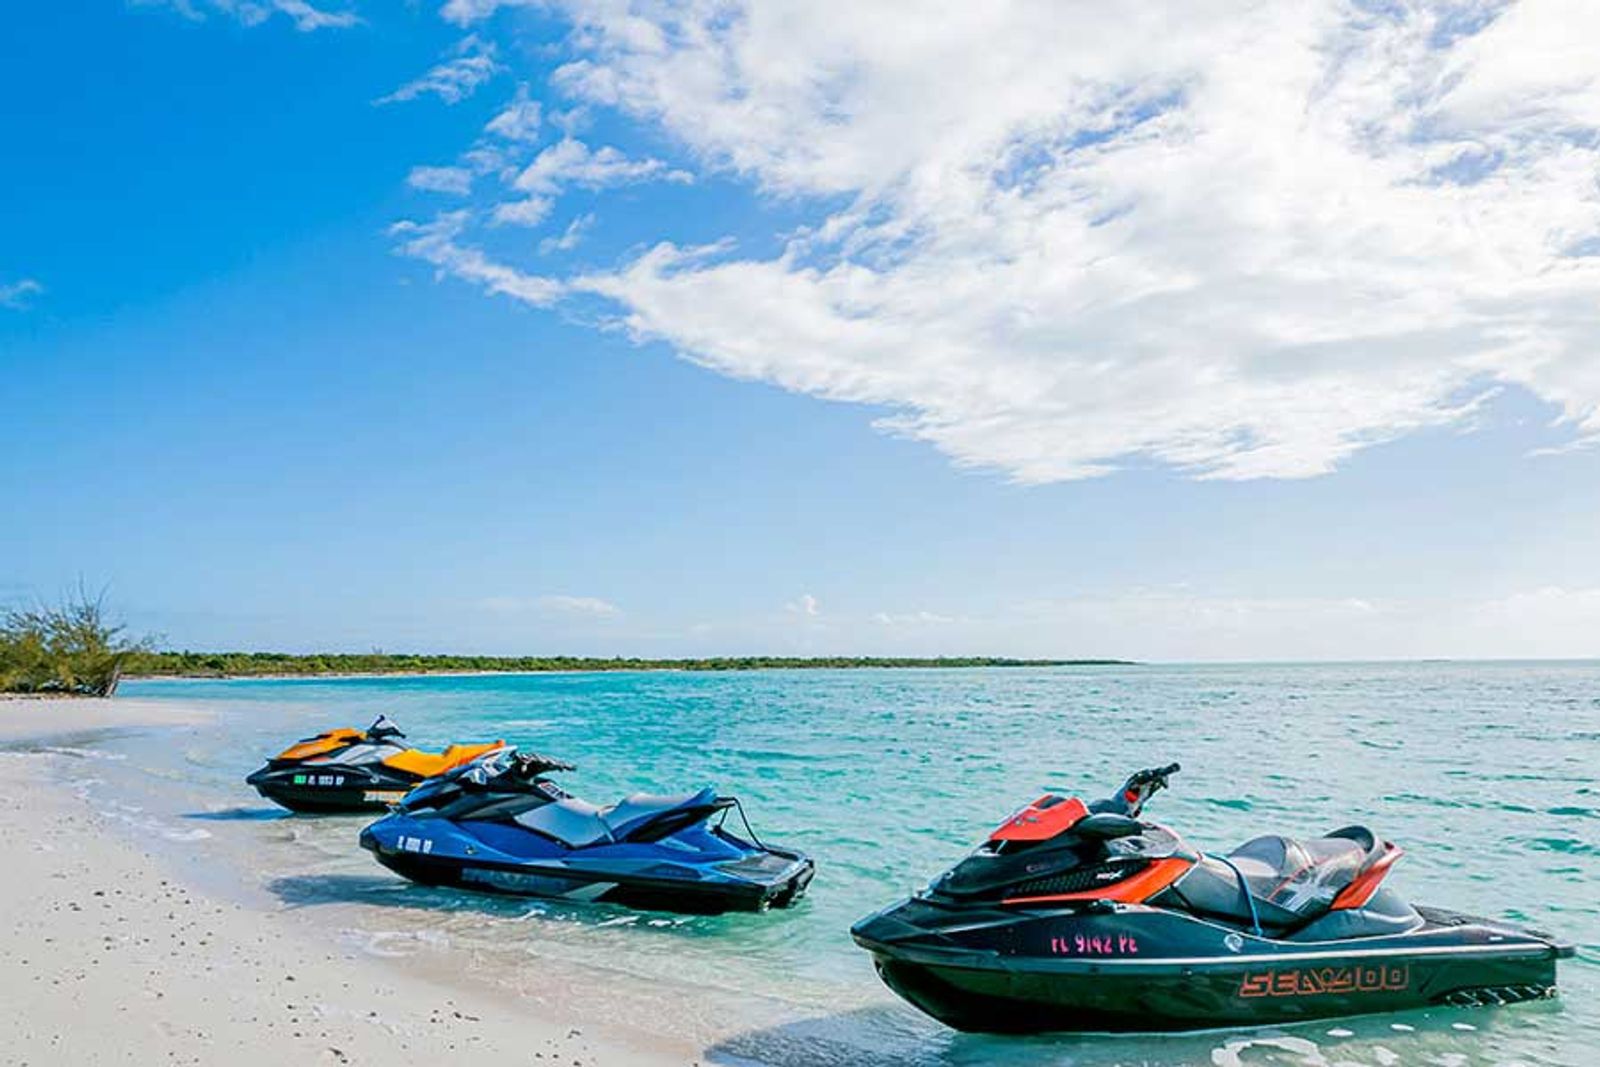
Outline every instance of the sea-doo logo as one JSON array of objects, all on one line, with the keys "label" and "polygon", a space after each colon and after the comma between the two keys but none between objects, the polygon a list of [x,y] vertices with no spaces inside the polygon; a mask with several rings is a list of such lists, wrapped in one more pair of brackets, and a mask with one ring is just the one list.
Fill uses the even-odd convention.
[{"label": "sea-doo logo", "polygon": [[1361,965],[1362,966],[1274,970],[1246,973],[1237,994],[1242,998],[1318,996],[1362,992],[1378,992],[1399,991],[1409,988],[1409,966]]}]

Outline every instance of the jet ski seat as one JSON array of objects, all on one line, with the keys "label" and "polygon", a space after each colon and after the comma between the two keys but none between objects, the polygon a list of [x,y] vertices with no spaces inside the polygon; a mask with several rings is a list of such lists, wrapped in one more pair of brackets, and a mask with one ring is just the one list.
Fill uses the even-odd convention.
[{"label": "jet ski seat", "polygon": [[673,795],[634,794],[615,804],[603,809],[571,796],[540,805],[515,816],[515,822],[574,848],[623,841],[663,816],[675,811],[712,805],[717,800],[714,788],[708,787],[697,792]]},{"label": "jet ski seat", "polygon": [[1281,907],[1306,921],[1328,911],[1336,896],[1384,854],[1383,843],[1368,829],[1357,825],[1338,829],[1322,837],[1301,841],[1276,835],[1266,835],[1252,839],[1231,852],[1228,857],[1245,878],[1254,897]]},{"label": "jet ski seat", "polygon": [[663,815],[680,809],[704,806],[716,802],[715,788],[707,787],[695,792],[669,795],[633,794],[599,813],[616,840],[623,840],[633,832]]},{"label": "jet ski seat", "polygon": [[543,804],[516,815],[513,821],[574,848],[580,848],[611,841],[611,831],[597,806],[573,797],[565,798]]},{"label": "jet ski seat", "polygon": [[[1302,841],[1272,834],[1254,838],[1229,853],[1225,860],[1206,855],[1172,890],[1192,912],[1247,927],[1254,920],[1267,931],[1280,931],[1308,924],[1327,913],[1340,893],[1386,858],[1385,845],[1368,828],[1351,825],[1323,836]],[[1243,877],[1255,907],[1240,892],[1239,877]]]}]

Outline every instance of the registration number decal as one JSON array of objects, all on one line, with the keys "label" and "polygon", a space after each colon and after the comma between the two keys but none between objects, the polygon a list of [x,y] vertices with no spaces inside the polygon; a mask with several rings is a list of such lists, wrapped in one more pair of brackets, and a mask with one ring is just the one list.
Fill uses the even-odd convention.
[{"label": "registration number decal", "polygon": [[1116,934],[1079,934],[1068,937],[1051,937],[1050,949],[1053,954],[1061,955],[1118,956],[1137,954],[1140,950],[1136,937],[1125,933]]},{"label": "registration number decal", "polygon": [[292,784],[316,787],[338,787],[344,784],[344,775],[330,775],[296,774]]}]

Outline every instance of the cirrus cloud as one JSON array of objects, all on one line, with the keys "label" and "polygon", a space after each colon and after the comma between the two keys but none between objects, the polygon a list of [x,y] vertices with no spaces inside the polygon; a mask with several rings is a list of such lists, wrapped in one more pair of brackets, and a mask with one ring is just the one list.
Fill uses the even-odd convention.
[{"label": "cirrus cloud", "polygon": [[0,283],[0,308],[12,310],[27,310],[31,305],[31,299],[44,291],[43,285],[33,278],[23,278],[17,281],[8,283]]},{"label": "cirrus cloud", "polygon": [[290,19],[298,31],[307,32],[327,28],[346,28],[359,24],[361,20],[353,11],[331,11],[314,5],[307,0],[134,0],[140,4],[154,4],[169,7],[188,19],[200,20],[209,11],[233,17],[246,26],[255,26],[280,13]]},{"label": "cirrus cloud", "polygon": [[415,100],[426,95],[434,95],[447,104],[453,105],[471,96],[480,86],[494,77],[502,69],[496,58],[496,46],[475,35],[468,35],[453,47],[446,58],[420,76],[373,102],[379,106]]}]

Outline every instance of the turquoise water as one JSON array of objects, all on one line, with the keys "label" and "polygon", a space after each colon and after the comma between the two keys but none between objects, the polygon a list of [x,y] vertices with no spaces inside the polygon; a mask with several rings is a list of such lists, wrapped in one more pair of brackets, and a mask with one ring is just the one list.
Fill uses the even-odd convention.
[{"label": "turquoise water", "polygon": [[[140,775],[163,783],[174,838],[203,858],[243,844],[261,886],[282,904],[335,914],[342,933],[377,951],[455,953],[527,991],[529,958],[588,961],[669,987],[686,982],[716,991],[688,1008],[664,991],[655,1007],[663,1019],[714,1042],[713,1060],[793,1063],[1132,1064],[1526,1065],[1600,1063],[1600,663],[1089,667],[1027,670],[588,674],[306,681],[130,682],[126,695],[203,701],[221,711],[216,725],[190,730],[176,750],[124,739],[124,785]],[[1264,1032],[1130,1038],[999,1039],[953,1035],[902,1006],[883,989],[846,933],[853,919],[913,889],[959,858],[1011,810],[1044,790],[1103,795],[1130,770],[1177,759],[1185,767],[1147,811],[1200,847],[1221,850],[1261,831],[1310,835],[1356,820],[1408,849],[1390,884],[1415,900],[1549,928],[1583,946],[1562,972],[1562,1001],[1496,1010],[1442,1010]],[[606,908],[548,906],[410,887],[387,875],[352,845],[358,820],[277,818],[238,779],[288,740],[330,725],[362,725],[379,711],[391,715],[418,744],[499,737],[577,762],[567,788],[600,803],[634,790],[671,791],[711,783],[740,795],[762,837],[811,852],[820,869],[807,900],[788,912],[676,920]]]}]

